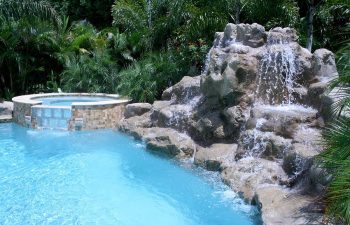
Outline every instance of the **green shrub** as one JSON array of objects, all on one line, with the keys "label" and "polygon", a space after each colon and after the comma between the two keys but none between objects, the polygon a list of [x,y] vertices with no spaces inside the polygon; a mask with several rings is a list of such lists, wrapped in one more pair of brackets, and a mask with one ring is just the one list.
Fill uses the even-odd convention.
[{"label": "green shrub", "polygon": [[61,75],[61,82],[63,91],[70,92],[79,92],[112,93],[116,93],[116,89],[118,82],[117,65],[111,60],[109,55],[105,52],[101,53],[93,52],[92,55],[86,54],[73,55],[68,58],[65,63],[63,71]]},{"label": "green shrub", "polygon": [[167,53],[158,53],[156,54],[152,54],[131,65],[130,67],[124,70],[119,73],[120,82],[118,86],[118,90],[121,94],[126,95],[130,97],[135,101],[140,102],[152,102],[158,98],[160,98],[162,92],[169,86],[180,80],[183,75],[182,67],[181,69],[178,65],[178,62],[176,58],[173,54]]}]

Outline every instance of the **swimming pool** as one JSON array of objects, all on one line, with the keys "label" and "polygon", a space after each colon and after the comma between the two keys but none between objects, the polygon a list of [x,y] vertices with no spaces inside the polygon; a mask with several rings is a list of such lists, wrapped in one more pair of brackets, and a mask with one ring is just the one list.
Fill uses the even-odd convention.
[{"label": "swimming pool", "polygon": [[26,127],[42,129],[78,130],[87,130],[113,128],[119,123],[123,116],[125,105],[129,103],[129,99],[120,96],[116,94],[90,93],[48,93],[44,94],[37,94],[17,96],[12,99],[14,104],[13,115],[14,122]]},{"label": "swimming pool", "polygon": [[58,97],[49,97],[37,98],[34,100],[41,101],[42,103],[42,105],[59,106],[70,106],[74,103],[81,102],[79,103],[93,102],[112,101],[117,99],[111,97],[87,96],[60,96]]},{"label": "swimming pool", "polygon": [[12,123],[0,124],[0,224],[70,224],[157,225],[231,225],[258,224],[255,219],[256,211],[252,206],[247,205],[225,186],[220,182],[215,174],[199,170],[186,163],[179,166],[176,162],[150,154],[142,144],[125,135],[109,130],[75,132],[63,131],[46,131],[27,129]]}]

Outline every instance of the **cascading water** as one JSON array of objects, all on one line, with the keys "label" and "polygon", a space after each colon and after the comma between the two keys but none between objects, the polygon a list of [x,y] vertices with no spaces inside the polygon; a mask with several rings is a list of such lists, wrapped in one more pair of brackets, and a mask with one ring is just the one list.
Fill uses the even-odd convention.
[{"label": "cascading water", "polygon": [[290,45],[289,37],[285,37],[279,33],[275,36],[274,32],[269,32],[266,48],[266,50],[262,57],[258,77],[257,97],[259,102],[272,105],[285,104],[290,104],[295,103],[294,95],[295,93],[295,88],[300,86],[297,82],[299,73],[295,55]]},{"label": "cascading water", "polygon": [[[261,58],[258,72],[257,83],[257,87],[255,95],[255,102],[252,109],[257,108],[257,111],[263,111],[267,112],[267,118],[274,123],[278,124],[278,122],[290,120],[290,118],[294,118],[300,120],[303,113],[313,112],[316,110],[300,105],[297,101],[297,94],[296,89],[302,87],[299,80],[302,72],[299,67],[293,47],[292,42],[294,41],[288,31],[283,29],[277,29],[278,33],[273,30],[268,33],[266,46]],[[275,130],[268,131],[264,130],[263,125],[268,120],[258,117],[255,127],[249,132],[242,136],[242,142],[245,147],[247,157],[261,157],[266,149],[268,142],[271,138],[270,135],[274,135]],[[296,162],[296,176],[302,172],[304,168],[305,160],[297,155],[295,160]],[[290,144],[284,147],[287,150],[291,148]]]}]

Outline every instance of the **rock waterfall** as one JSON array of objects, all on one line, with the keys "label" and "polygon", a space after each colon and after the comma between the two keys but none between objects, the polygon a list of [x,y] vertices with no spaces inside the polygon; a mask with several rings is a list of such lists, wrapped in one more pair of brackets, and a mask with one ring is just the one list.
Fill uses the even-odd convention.
[{"label": "rock waterfall", "polygon": [[259,24],[228,24],[223,32],[216,33],[213,46],[208,54],[205,68],[202,74],[196,77],[185,77],[178,83],[164,91],[161,101],[156,101],[153,105],[145,103],[130,104],[126,108],[125,117],[118,129],[145,140],[150,150],[160,151],[170,156],[180,158],[194,158],[194,163],[209,170],[219,171],[223,180],[234,190],[242,194],[244,199],[261,207],[262,217],[265,224],[319,224],[323,215],[313,209],[315,196],[323,189],[327,181],[321,178],[321,171],[313,165],[313,159],[322,149],[319,144],[321,131],[328,116],[332,98],[326,94],[327,82],[337,76],[337,72],[333,53],[325,49],[316,50],[313,54],[299,45],[296,31],[289,28],[277,28],[267,31]]}]

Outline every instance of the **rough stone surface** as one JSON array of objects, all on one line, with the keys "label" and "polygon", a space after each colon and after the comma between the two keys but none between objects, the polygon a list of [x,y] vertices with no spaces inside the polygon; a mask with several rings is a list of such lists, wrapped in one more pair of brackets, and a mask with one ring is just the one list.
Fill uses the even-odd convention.
[{"label": "rough stone surface", "polygon": [[250,202],[252,201],[256,191],[258,187],[263,186],[267,184],[271,185],[272,184],[278,185],[282,181],[287,180],[287,176],[283,170],[278,163],[263,159],[257,158],[247,157],[249,158],[243,158],[232,164],[227,165],[227,166],[222,172],[222,177],[225,182],[236,191],[242,194],[245,199]]},{"label": "rough stone surface", "polygon": [[[33,105],[31,104],[16,103],[14,104],[13,113],[13,118],[14,122],[15,122],[21,125],[27,127],[31,125],[29,124],[27,124],[25,118],[27,116],[31,116],[31,108]],[[33,104],[35,105],[37,104]]]},{"label": "rough stone surface", "polygon": [[255,196],[255,200],[259,207],[261,207],[262,215],[262,219],[265,224],[283,225],[288,224],[299,225],[303,225],[307,224],[312,225],[318,225],[322,224],[323,215],[318,211],[312,210],[310,206],[314,204],[315,200],[313,198],[292,193],[287,189],[275,185],[273,186],[269,186],[258,188]]},{"label": "rough stone surface", "polygon": [[200,76],[194,77],[192,77],[184,76],[180,82],[171,87],[170,87],[163,92],[162,97],[163,100],[169,100],[176,101],[184,103],[189,100],[196,96],[200,95]]},{"label": "rough stone surface", "polygon": [[125,108],[124,117],[127,118],[133,117],[135,116],[139,116],[151,110],[152,106],[151,104],[147,103],[136,103],[132,104],[128,104]]},{"label": "rough stone surface", "polygon": [[214,144],[208,148],[198,147],[194,159],[194,163],[212,171],[218,171],[222,169],[221,165],[225,162],[230,161],[234,161],[235,156],[237,149],[237,144]]},{"label": "rough stone surface", "polygon": [[147,145],[151,150],[171,156],[181,157],[188,156],[192,156],[196,149],[196,145],[191,138],[187,135],[179,132],[173,129],[165,128],[148,128],[145,135],[143,137]]},{"label": "rough stone surface", "polygon": [[338,76],[338,72],[337,72],[334,54],[330,51],[326,49],[317,49],[313,54],[313,68],[315,77],[320,81],[324,83],[326,83],[335,78]]}]

